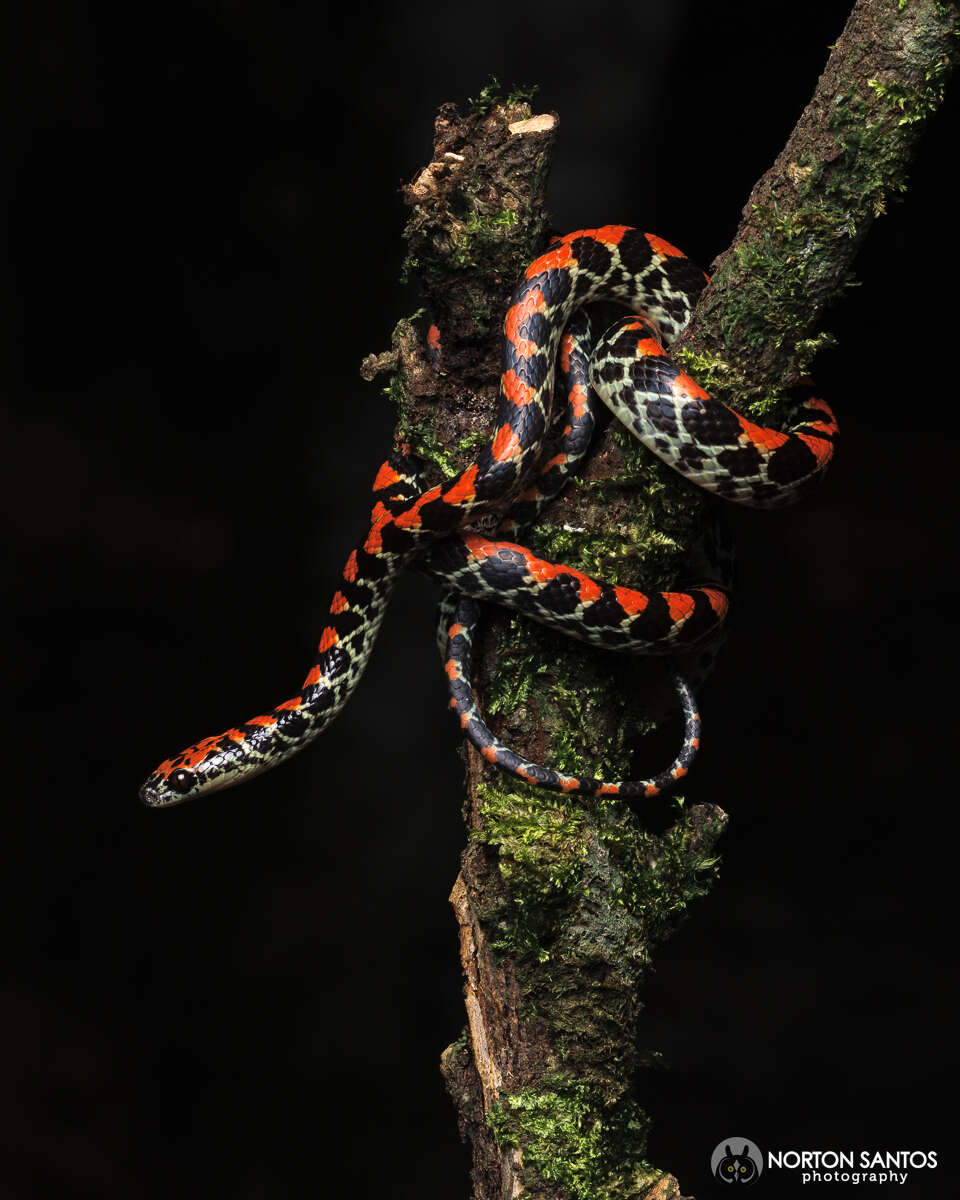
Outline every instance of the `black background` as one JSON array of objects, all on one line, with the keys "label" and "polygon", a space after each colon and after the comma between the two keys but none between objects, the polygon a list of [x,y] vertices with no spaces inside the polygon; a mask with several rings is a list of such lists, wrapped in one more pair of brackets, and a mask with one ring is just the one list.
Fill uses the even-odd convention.
[{"label": "black background", "polygon": [[[476,94],[489,76],[542,84],[536,105],[562,118],[549,200],[557,229],[623,221],[656,231],[705,264],[730,241],[742,203],[801,112],[849,9],[846,0],[811,5],[678,3],[442,6],[417,0],[394,10],[243,0],[113,12],[52,0],[24,10],[7,45],[10,248],[2,289],[8,472],[24,481],[7,506],[15,580],[2,856],[9,928],[2,1025],[6,1087],[4,1196],[468,1196],[467,1164],[436,1062],[464,1024],[454,920],[446,902],[464,835],[458,811],[462,770],[432,641],[432,588],[414,577],[400,587],[371,668],[336,728],[293,764],[235,791],[161,814],[140,808],[135,790],[159,757],[279,700],[302,677],[343,559],[362,531],[371,477],[390,441],[392,410],[356,370],[417,298],[395,282],[402,253],[400,184],[428,161],[434,108]],[[939,1095],[956,1061],[952,684],[958,589],[953,535],[956,458],[954,160],[956,95],[928,132],[908,195],[877,223],[857,267],[862,284],[829,319],[840,347],[819,359],[818,380],[841,419],[842,451],[817,499],[792,512],[734,514],[742,571],[734,637],[702,703],[707,740],[687,797],[720,802],[732,815],[718,887],[660,954],[647,984],[642,1044],[663,1051],[670,1068],[645,1082],[653,1158],[703,1196],[713,1144],[735,1134],[769,1148],[938,1149],[942,1168],[913,1176],[900,1195],[941,1197],[953,1169]],[[756,1194],[800,1191],[783,1176]]]}]

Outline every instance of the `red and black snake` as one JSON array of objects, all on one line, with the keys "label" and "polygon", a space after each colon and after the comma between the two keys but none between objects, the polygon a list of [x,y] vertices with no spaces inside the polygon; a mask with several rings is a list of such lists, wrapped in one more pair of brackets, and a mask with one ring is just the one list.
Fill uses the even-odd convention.
[{"label": "red and black snake", "polygon": [[[243,781],[290,758],[329,726],[347,702],[367,662],[397,575],[408,565],[418,565],[459,592],[511,607],[585,642],[639,654],[670,654],[709,640],[726,618],[730,597],[721,583],[659,594],[617,587],[541,558],[502,535],[519,533],[562,485],[588,443],[592,422],[592,390],[650,450],[691,481],[737,504],[776,507],[794,501],[816,481],[832,459],[838,426],[828,405],[812,396],[803,402],[796,425],[785,432],[757,426],[711,397],[667,357],[665,349],[683,328],[708,278],[671,244],[627,226],[610,225],[558,237],[527,269],[513,296],[505,319],[500,396],[495,432],[475,463],[449,481],[420,491],[418,462],[400,452],[381,467],[374,485],[376,499],[367,536],[347,559],[311,669],[299,690],[268,712],[190,746],[158,766],[140,790],[141,799],[150,806],[166,806]],[[453,705],[465,731],[490,761],[533,783],[562,791],[652,795],[683,776],[699,741],[699,720],[688,686],[676,679],[686,719],[684,746],[673,766],[650,781],[610,782],[567,776],[524,760],[497,741],[477,713],[469,682],[469,647],[474,618],[462,604],[450,630],[446,665]],[[534,469],[549,426],[558,354],[568,382],[567,425],[560,456],[541,467],[536,486],[519,496],[494,537],[457,534],[457,529],[500,506]],[[560,349],[564,331],[581,306],[602,298],[624,303],[634,312],[607,329],[590,358],[588,384],[576,327]]]}]

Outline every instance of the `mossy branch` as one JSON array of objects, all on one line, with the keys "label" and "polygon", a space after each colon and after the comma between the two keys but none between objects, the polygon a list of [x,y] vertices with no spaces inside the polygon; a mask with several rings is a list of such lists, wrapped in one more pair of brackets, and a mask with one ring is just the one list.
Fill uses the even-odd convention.
[{"label": "mossy branch", "polygon": [[926,122],[941,102],[947,77],[958,61],[958,4],[931,0],[858,0],[812,96],[775,163],[755,185],[744,208],[740,227],[731,246],[715,260],[713,279],[691,323],[674,348],[690,369],[700,369],[703,386],[717,385],[734,404],[759,412],[768,410],[787,387],[806,375],[815,352],[833,339],[819,329],[825,310],[853,287],[852,263],[872,224],[907,187],[907,172]]},{"label": "mossy branch", "polygon": [[[466,756],[468,844],[451,898],[459,922],[468,1028],[443,1055],[443,1072],[474,1154],[474,1200],[535,1196],[544,1200],[681,1200],[676,1179],[645,1161],[646,1116],[632,1099],[640,979],[653,951],[708,888],[726,815],[715,805],[673,802],[660,813],[639,815],[607,800],[545,794],[494,772],[472,751]],[[900,191],[925,121],[938,104],[958,50],[958,5],[934,0],[858,0],[809,104],[776,163],[751,192],[736,239],[724,254],[677,351],[700,381],[738,406],[777,413],[784,390],[801,377],[828,336],[818,331],[823,311],[851,286],[850,265],[872,222]],[[552,113],[533,117],[526,93],[503,98],[489,84],[466,118],[446,104],[436,118],[433,160],[404,191],[410,207],[407,271],[416,276],[440,342],[413,319],[398,324],[391,353],[367,359],[364,374],[391,373],[387,390],[399,406],[398,436],[430,460],[438,478],[464,467],[490,429],[496,396],[500,330],[510,292],[524,264],[542,250],[548,230],[543,191],[558,120]],[[629,777],[635,736],[650,729],[670,705],[662,665],[594,652],[515,616],[499,612],[489,616],[474,669],[478,692],[497,731],[526,755],[570,771]],[[616,582],[669,587],[703,534],[708,508],[696,493],[614,427],[599,439],[575,488],[557,502],[534,533],[534,548]]]}]

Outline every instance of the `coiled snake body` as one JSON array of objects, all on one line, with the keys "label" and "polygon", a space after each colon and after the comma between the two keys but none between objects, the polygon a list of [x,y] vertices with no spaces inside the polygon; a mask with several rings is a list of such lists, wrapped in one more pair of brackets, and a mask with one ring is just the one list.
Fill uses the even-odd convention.
[{"label": "coiled snake body", "polygon": [[[837,426],[829,406],[812,396],[803,403],[795,426],[784,432],[755,425],[715,400],[668,359],[665,349],[684,326],[707,279],[679,250],[657,237],[625,226],[609,225],[560,237],[526,269],[505,318],[500,398],[494,435],[475,463],[451,480],[422,491],[418,462],[401,450],[379,469],[369,532],[347,559],[312,666],[299,690],[272,710],[190,746],[158,766],[140,790],[144,803],[161,807],[236,784],[287,759],[329,727],[349,698],[369,657],[398,572],[413,562],[465,595],[512,607],[581,640],[621,651],[668,655],[714,636],[727,614],[730,598],[722,583],[658,594],[617,587],[537,557],[514,540],[562,486],[587,447],[593,424],[593,391],[650,450],[691,481],[737,504],[776,507],[798,498],[822,473],[833,455]],[[466,733],[490,761],[533,783],[559,790],[628,795],[654,795],[684,775],[699,742],[699,721],[689,686],[675,679],[686,721],[683,748],[672,766],[650,781],[608,782],[567,775],[528,762],[501,744],[483,723],[469,687],[469,650],[477,611],[465,600],[451,622],[445,663],[454,708]],[[459,535],[457,529],[497,507],[531,473],[550,425],[556,373],[567,395],[567,420],[559,455],[541,467],[535,484],[520,494],[493,536]],[[604,333],[591,357],[585,348],[586,330],[578,309],[601,298],[624,302],[633,312]]]}]

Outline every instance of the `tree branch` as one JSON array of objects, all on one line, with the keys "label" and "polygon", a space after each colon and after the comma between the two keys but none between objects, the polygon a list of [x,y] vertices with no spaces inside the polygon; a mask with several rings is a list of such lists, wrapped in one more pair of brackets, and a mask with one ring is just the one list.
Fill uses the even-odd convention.
[{"label": "tree branch", "polygon": [[[466,815],[471,838],[451,897],[459,925],[469,1027],[443,1055],[443,1072],[474,1153],[474,1200],[515,1197],[679,1200],[677,1180],[645,1162],[646,1118],[631,1095],[631,1078],[641,1064],[635,1046],[639,982],[654,946],[671,934],[692,900],[706,892],[726,814],[712,804],[639,815],[602,799],[552,796],[507,779],[468,751]],[[784,390],[805,375],[815,351],[829,339],[816,331],[824,309],[849,287],[852,260],[873,220],[905,185],[906,168],[956,58],[960,26],[956,4],[924,0],[859,0],[803,115],[771,170],[754,186],[733,245],[716,260],[714,277],[677,349],[702,384],[749,412],[782,415]],[[399,409],[397,436],[433,463],[438,478],[466,466],[489,431],[496,398],[499,339],[509,294],[525,263],[543,249],[547,227],[543,192],[558,119],[551,113],[535,117],[519,96],[497,102],[486,89],[466,119],[445,104],[436,118],[433,160],[404,191],[410,207],[408,271],[415,272],[440,339],[440,360],[412,319],[397,324],[392,352],[364,363],[367,378],[388,368]],[[611,777],[629,777],[632,739],[651,728],[669,706],[662,663],[616,657],[575,644],[517,616],[496,612],[487,621],[475,674],[479,694],[498,732],[521,752],[564,769]],[[534,549],[621,584],[668,588],[703,534],[709,504],[613,425],[599,439],[576,486],[556,502],[533,536]]]}]

